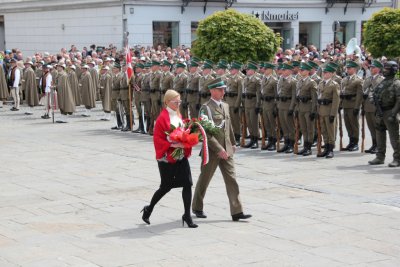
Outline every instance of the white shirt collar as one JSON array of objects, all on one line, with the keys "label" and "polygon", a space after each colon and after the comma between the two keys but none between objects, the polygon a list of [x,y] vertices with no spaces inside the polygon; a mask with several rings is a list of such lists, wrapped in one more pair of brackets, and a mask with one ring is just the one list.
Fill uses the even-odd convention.
[{"label": "white shirt collar", "polygon": [[212,98],[211,98],[219,107],[222,103],[222,101],[218,101]]}]

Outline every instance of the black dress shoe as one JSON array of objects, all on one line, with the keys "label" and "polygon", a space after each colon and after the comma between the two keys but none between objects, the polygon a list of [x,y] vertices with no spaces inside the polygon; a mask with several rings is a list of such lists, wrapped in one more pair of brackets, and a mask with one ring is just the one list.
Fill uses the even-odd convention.
[{"label": "black dress shoe", "polygon": [[234,215],[232,215],[232,220],[235,221],[239,221],[241,219],[243,220],[248,219],[252,217],[253,216],[249,214],[245,214],[242,212]]},{"label": "black dress shoe", "polygon": [[193,212],[196,216],[198,218],[207,218],[206,214],[202,211],[193,210]]}]

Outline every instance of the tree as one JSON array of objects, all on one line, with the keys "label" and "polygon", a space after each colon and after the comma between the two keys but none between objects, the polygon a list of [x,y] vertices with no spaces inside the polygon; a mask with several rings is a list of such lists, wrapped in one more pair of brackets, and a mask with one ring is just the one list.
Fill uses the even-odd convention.
[{"label": "tree", "polygon": [[375,57],[385,56],[389,58],[394,58],[400,56],[400,9],[385,8],[380,11],[373,14],[372,18],[365,23],[364,34],[364,45],[371,54]]},{"label": "tree", "polygon": [[219,11],[199,22],[197,33],[198,39],[194,42],[193,51],[196,56],[209,59],[216,61],[223,59],[230,61],[234,60],[244,62],[248,60],[261,61],[268,61],[272,59],[280,44],[281,38],[277,33],[277,35],[260,20],[250,15],[240,13],[233,9],[229,9],[224,11]]}]

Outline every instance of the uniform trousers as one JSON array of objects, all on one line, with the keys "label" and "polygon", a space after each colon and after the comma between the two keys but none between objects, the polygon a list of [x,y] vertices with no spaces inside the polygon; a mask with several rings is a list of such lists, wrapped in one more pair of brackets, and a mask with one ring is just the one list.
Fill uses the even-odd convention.
[{"label": "uniform trousers", "polygon": [[20,88],[18,87],[12,87],[11,92],[12,97],[14,102],[14,107],[17,109],[19,109],[20,105]]},{"label": "uniform trousers", "polygon": [[378,151],[376,155],[377,158],[383,160],[385,159],[386,151],[386,130],[388,131],[389,135],[390,142],[392,146],[393,150],[393,160],[400,160],[400,151],[399,128],[399,123],[396,118],[395,120],[390,122],[388,118],[391,116],[391,110],[385,111],[384,112],[382,117],[376,117],[376,135],[377,145]]}]

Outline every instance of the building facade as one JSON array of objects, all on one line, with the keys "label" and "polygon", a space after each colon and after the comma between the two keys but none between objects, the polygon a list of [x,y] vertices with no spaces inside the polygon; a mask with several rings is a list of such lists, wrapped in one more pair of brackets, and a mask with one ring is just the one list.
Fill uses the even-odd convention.
[{"label": "building facade", "polygon": [[[192,0],[157,0],[153,1],[133,0],[74,0],[68,1],[24,0],[18,1],[0,0],[0,49],[17,47],[33,54],[36,50],[54,52],[64,47],[74,44],[80,49],[93,43],[98,45],[107,46],[111,43],[121,48],[124,32],[130,32],[128,37],[130,45],[153,46],[172,46],[183,45],[190,47],[192,42],[196,39],[196,29],[200,21],[215,12],[229,8],[233,8],[243,13],[254,15],[275,31],[280,33],[283,38],[283,48],[290,48],[299,43],[306,45],[313,44],[319,48],[323,48],[335,39],[342,43],[346,43],[355,36],[360,43],[362,36],[362,28],[363,22],[369,19],[371,15],[384,7],[395,7],[399,4],[397,0],[300,0],[296,1],[284,0],[277,1],[257,0],[210,0],[206,1]],[[340,23],[335,36],[332,28],[335,21]]]}]

